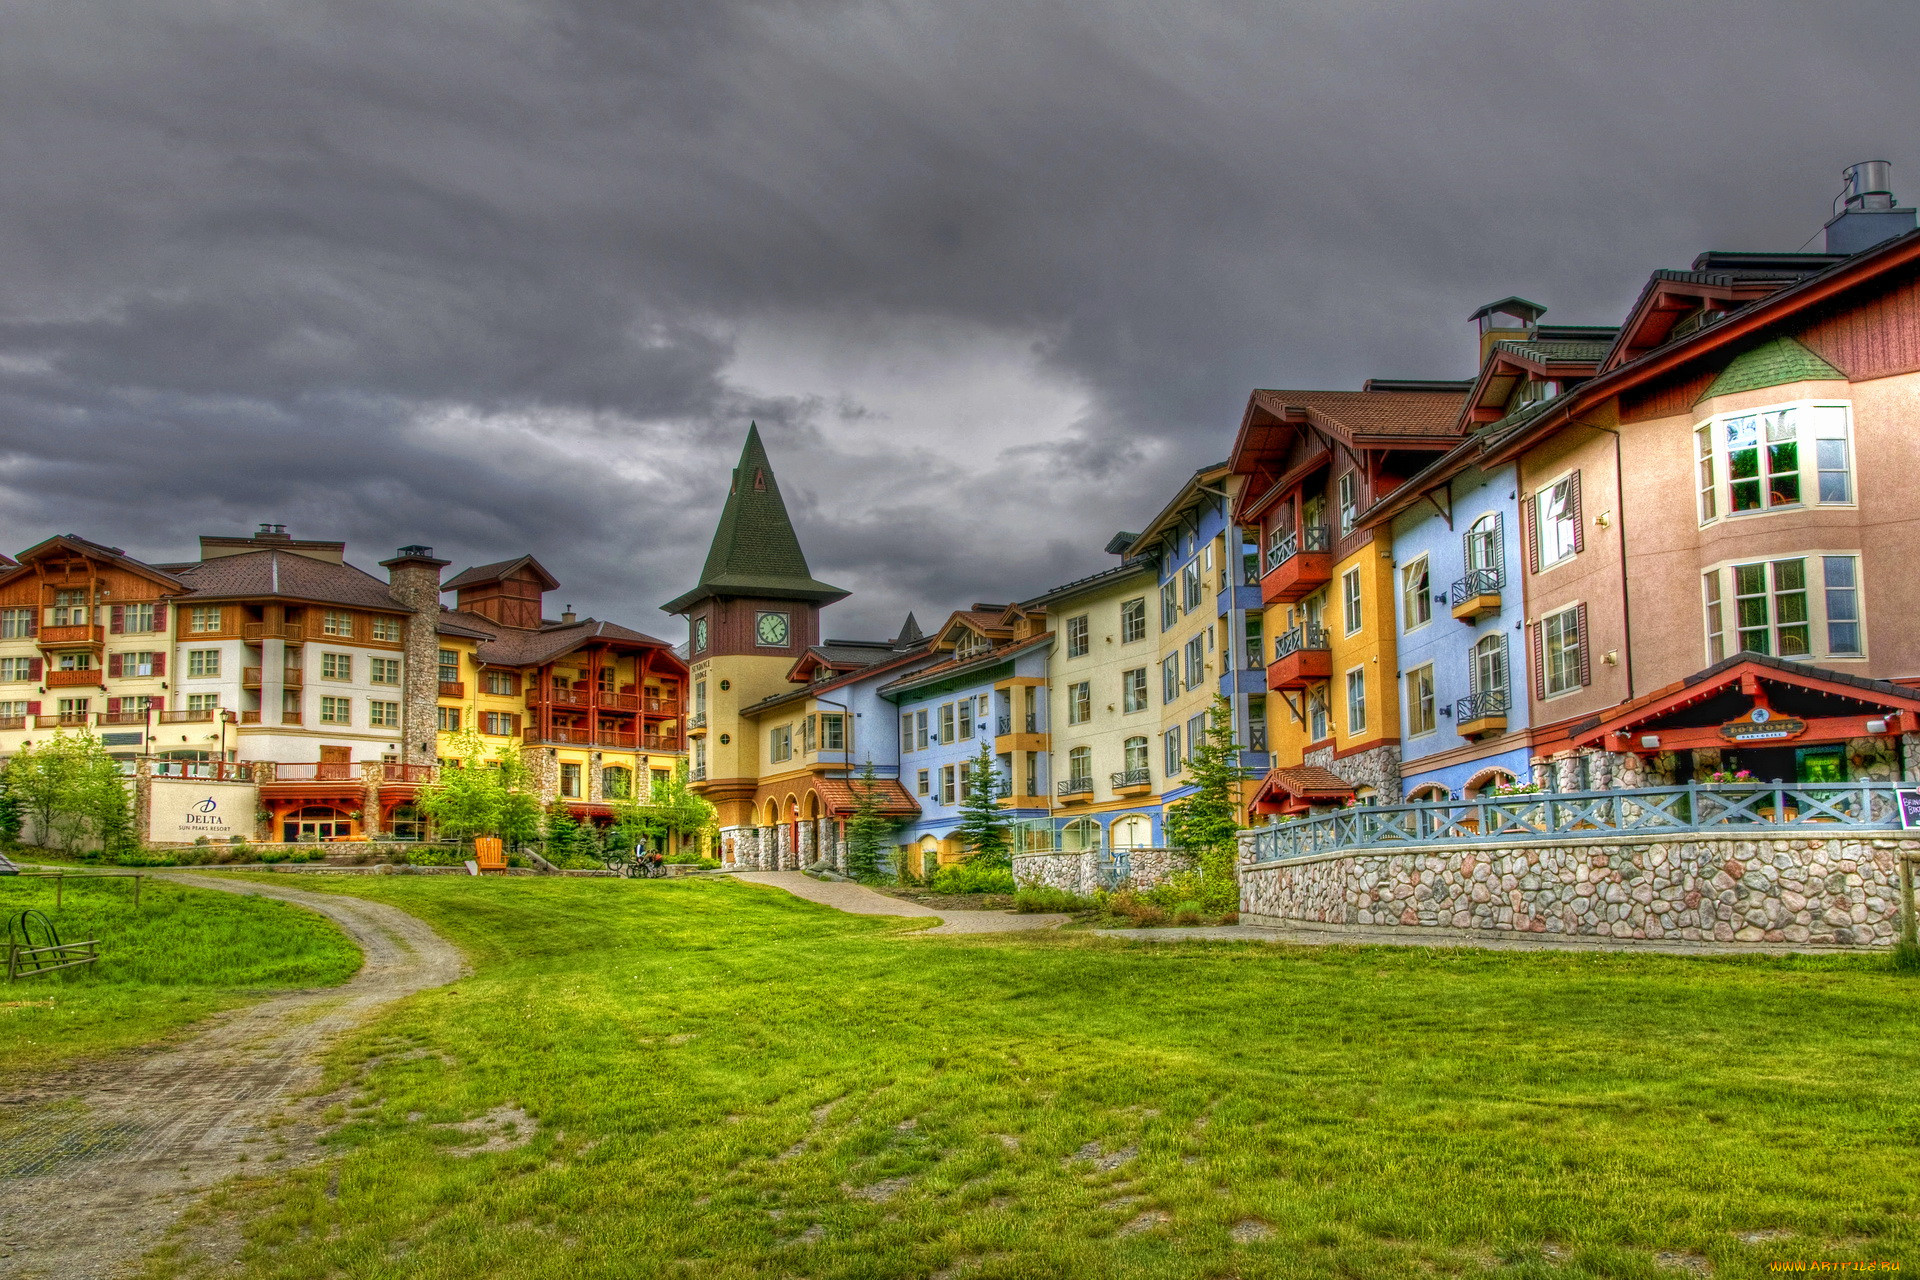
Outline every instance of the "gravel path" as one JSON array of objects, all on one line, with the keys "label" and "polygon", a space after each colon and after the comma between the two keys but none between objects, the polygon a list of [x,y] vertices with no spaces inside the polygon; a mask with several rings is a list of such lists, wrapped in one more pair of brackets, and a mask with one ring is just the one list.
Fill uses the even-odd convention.
[{"label": "gravel path", "polygon": [[854,914],[940,919],[943,923],[925,932],[935,934],[1015,932],[1054,928],[1070,918],[1065,915],[938,909],[889,896],[853,882],[822,881],[797,871],[733,873],[736,880],[778,887],[798,897]]},{"label": "gravel path", "polygon": [[316,911],[339,923],[365,953],[363,968],[344,986],[284,995],[219,1016],[191,1041],[171,1050],[86,1065],[35,1081],[0,1098],[0,1277],[90,1280],[118,1275],[148,1249],[197,1194],[225,1177],[277,1160],[279,1168],[310,1153],[317,1128],[317,1105],[287,1106],[294,1095],[309,1092],[319,1079],[318,1054],[329,1039],[353,1027],[384,1005],[414,992],[450,983],[467,972],[462,955],[420,920],[384,904],[270,884],[168,874],[164,878],[196,887],[276,898]]}]

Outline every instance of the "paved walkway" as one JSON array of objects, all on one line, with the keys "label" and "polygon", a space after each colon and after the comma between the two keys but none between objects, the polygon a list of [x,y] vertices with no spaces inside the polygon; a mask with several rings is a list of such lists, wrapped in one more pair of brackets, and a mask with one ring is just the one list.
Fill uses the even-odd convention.
[{"label": "paved walkway", "polygon": [[329,1042],[399,998],[456,980],[467,970],[462,955],[422,921],[386,904],[252,880],[220,879],[168,872],[157,877],[200,888],[280,899],[330,917],[359,945],[365,960],[357,974],[342,986],[293,992],[217,1016],[176,1047],[157,1052],[113,1055],[9,1087],[0,1103],[0,1277],[37,1280],[99,1280],[124,1274],[202,1190],[225,1178],[260,1166],[242,1161],[295,1161],[318,1154],[315,1139],[325,1098],[293,1102],[320,1081],[318,1054]]},{"label": "paved walkway", "polygon": [[936,917],[943,922],[927,933],[944,934],[1015,932],[1054,928],[1070,918],[1061,914],[1021,914],[1009,912],[936,909],[883,894],[854,882],[822,881],[797,871],[735,872],[734,879],[781,888],[801,898],[855,914],[919,918]]}]

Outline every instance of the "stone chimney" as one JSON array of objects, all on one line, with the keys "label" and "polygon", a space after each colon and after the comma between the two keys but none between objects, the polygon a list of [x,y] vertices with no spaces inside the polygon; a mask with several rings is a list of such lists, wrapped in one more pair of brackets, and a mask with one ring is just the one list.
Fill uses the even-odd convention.
[{"label": "stone chimney", "polygon": [[406,626],[401,727],[402,762],[432,764],[437,757],[438,701],[439,687],[437,626],[441,609],[440,571],[451,562],[433,557],[430,547],[413,545],[399,548],[396,557],[380,563],[389,573],[390,595],[413,613]]}]

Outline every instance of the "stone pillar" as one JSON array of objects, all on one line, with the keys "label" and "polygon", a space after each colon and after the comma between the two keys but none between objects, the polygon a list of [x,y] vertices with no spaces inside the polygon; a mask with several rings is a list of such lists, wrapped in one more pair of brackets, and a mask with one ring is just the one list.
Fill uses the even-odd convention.
[{"label": "stone pillar", "polygon": [[799,847],[795,851],[795,869],[803,869],[812,865],[816,859],[817,841],[817,825],[812,822],[802,822],[798,828]]},{"label": "stone pillar", "polygon": [[369,761],[360,764],[363,787],[363,797],[361,827],[362,833],[370,839],[377,839],[385,834],[381,811],[381,797],[380,792],[384,771],[383,762]]},{"label": "stone pillar", "polygon": [[590,803],[598,803],[603,801],[604,767],[602,753],[598,751],[590,752],[585,786],[585,800]]},{"label": "stone pillar", "polygon": [[397,556],[380,564],[389,571],[390,593],[413,612],[404,628],[403,694],[400,733],[402,763],[432,764],[437,757],[438,704],[438,624],[440,612],[440,571],[451,562],[434,558],[429,547],[414,546],[401,547]]}]

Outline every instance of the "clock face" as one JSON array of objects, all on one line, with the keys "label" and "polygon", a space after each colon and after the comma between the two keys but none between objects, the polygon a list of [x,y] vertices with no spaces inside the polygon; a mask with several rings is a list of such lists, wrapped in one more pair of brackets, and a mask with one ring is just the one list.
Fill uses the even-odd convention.
[{"label": "clock face", "polygon": [[696,618],[693,625],[693,646],[696,652],[706,650],[708,641],[708,620],[704,617]]},{"label": "clock face", "polygon": [[772,647],[786,646],[789,638],[789,619],[786,613],[762,612],[756,616],[756,637],[760,645]]}]

